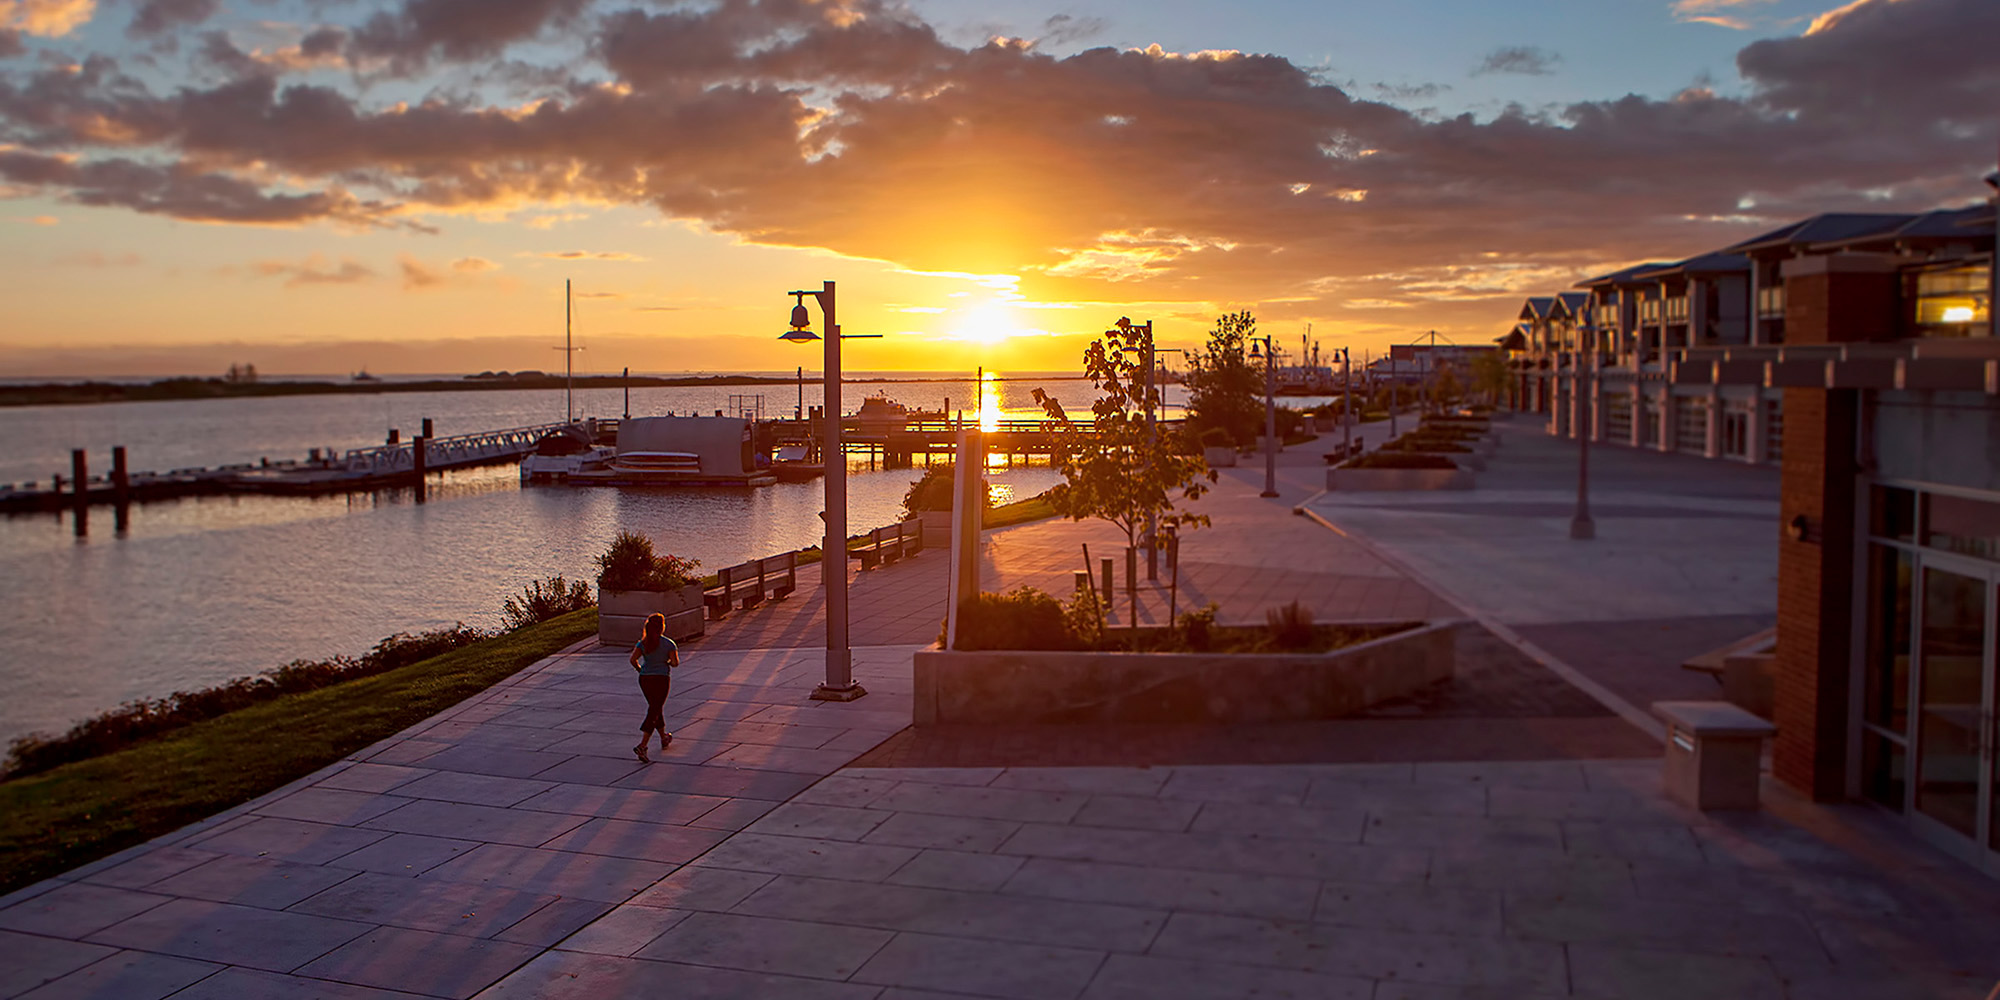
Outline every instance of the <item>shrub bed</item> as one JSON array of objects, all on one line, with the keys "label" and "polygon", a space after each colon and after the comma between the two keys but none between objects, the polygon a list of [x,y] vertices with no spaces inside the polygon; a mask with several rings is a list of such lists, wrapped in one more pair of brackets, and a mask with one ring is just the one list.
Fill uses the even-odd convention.
[{"label": "shrub bed", "polygon": [[1352,459],[1337,468],[1346,469],[1456,469],[1458,465],[1450,460],[1434,454],[1423,454],[1389,450],[1377,450]]}]

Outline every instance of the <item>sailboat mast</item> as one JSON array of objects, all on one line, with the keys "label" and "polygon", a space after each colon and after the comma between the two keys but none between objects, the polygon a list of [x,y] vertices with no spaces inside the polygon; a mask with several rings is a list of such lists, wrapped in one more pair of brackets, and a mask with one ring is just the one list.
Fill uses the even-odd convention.
[{"label": "sailboat mast", "polygon": [[566,279],[565,284],[565,345],[566,375],[566,422],[574,422],[573,403],[573,356],[572,335],[573,313],[571,294],[571,282]]}]

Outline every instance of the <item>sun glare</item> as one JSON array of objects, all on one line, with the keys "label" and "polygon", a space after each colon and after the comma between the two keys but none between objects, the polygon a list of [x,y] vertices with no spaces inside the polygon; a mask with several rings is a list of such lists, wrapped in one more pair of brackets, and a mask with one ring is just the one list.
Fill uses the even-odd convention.
[{"label": "sun glare", "polygon": [[961,316],[952,335],[957,339],[985,345],[995,345],[1003,343],[1018,333],[1018,329],[1010,310],[1004,305],[989,303],[965,311]]}]

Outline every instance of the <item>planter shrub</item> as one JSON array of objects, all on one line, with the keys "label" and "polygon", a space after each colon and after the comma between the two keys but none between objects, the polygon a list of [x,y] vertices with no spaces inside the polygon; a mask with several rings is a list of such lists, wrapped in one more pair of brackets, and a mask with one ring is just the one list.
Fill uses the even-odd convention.
[{"label": "planter shrub", "polygon": [[1435,455],[1383,450],[1365,454],[1342,464],[1339,469],[1427,469],[1452,470],[1458,467],[1449,459]]}]

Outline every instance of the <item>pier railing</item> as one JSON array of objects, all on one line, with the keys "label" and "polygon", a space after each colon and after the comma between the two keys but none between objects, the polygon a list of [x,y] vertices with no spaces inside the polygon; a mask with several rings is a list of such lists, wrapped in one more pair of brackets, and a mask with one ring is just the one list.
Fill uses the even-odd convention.
[{"label": "pier railing", "polygon": [[[575,424],[558,422],[439,438],[426,443],[426,467],[434,469],[527,454],[543,436],[570,426],[581,425],[580,421]],[[347,451],[339,464],[348,474],[367,476],[391,475],[415,470],[414,441]]]}]

